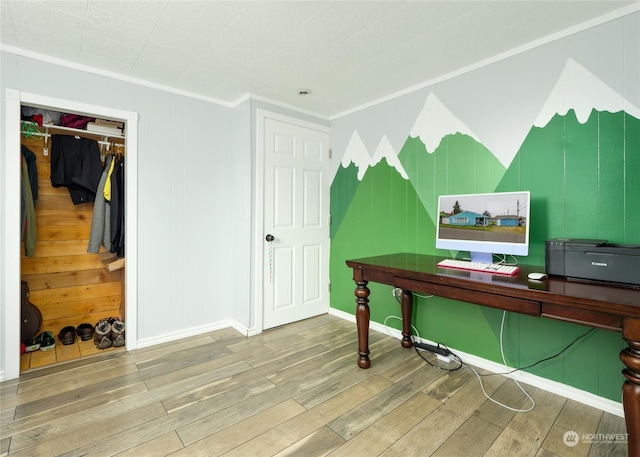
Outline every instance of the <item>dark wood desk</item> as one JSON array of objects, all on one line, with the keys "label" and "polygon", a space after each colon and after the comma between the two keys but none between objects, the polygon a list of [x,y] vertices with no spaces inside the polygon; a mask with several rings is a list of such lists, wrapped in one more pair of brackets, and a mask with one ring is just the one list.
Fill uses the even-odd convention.
[{"label": "dark wood desk", "polygon": [[628,446],[629,456],[640,457],[640,289],[575,281],[551,276],[544,281],[532,281],[527,279],[528,272],[541,271],[541,267],[521,266],[518,276],[506,276],[439,268],[437,263],[442,257],[405,253],[400,253],[345,261],[353,271],[353,278],[356,284],[356,317],[358,336],[358,365],[365,369],[370,367],[368,340],[370,318],[368,282],[372,282],[391,285],[402,290],[401,304],[402,320],[402,347],[412,348],[411,331],[411,320],[414,292],[424,293],[514,312],[560,320],[621,332],[627,347],[619,353],[625,368],[622,372],[626,379],[622,388],[623,405],[629,441]]}]

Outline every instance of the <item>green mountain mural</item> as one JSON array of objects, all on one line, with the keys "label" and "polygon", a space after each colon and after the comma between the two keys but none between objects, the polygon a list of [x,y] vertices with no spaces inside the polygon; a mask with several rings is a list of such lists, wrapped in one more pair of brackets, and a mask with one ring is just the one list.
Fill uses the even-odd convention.
[{"label": "green mountain mural", "polygon": [[[439,146],[433,154],[428,154],[421,139],[409,137],[398,155],[399,160],[409,175],[409,180],[417,192],[419,198],[432,220],[436,220],[437,204],[437,196],[450,190],[460,193],[493,192],[506,170],[488,149],[469,136],[461,134],[444,136]],[[339,167],[331,186],[331,235],[333,239],[345,216],[360,183],[357,179],[357,167],[351,162],[348,168]],[[399,173],[384,161],[386,165],[392,172]],[[426,252],[433,252],[433,245],[430,250],[427,246]]]},{"label": "green mountain mural", "polygon": [[593,111],[587,122],[583,124],[579,123],[572,109],[565,116],[555,115],[544,128],[533,127],[495,191],[502,191],[522,189],[531,191],[531,223],[530,250],[527,263],[544,265],[544,240],[559,237],[604,239],[615,243],[640,244],[640,189],[640,120],[623,112],[614,113]]},{"label": "green mountain mural", "polygon": [[333,239],[345,216],[351,203],[352,199],[355,194],[359,184],[357,177],[357,167],[351,162],[347,168],[340,166],[331,185],[330,191],[331,213],[331,218],[330,237]]},{"label": "green mountain mural", "polygon": [[437,220],[437,199],[439,195],[450,193],[482,193],[493,192],[505,172],[505,168],[489,150],[470,136],[459,133],[445,136],[432,154],[428,153],[420,138],[408,138],[399,154],[399,158],[411,181],[420,199],[427,210],[432,220]]},{"label": "green mountain mural", "polygon": [[[522,189],[531,190],[531,224],[530,247],[527,263],[543,265],[545,239],[560,237],[605,239],[618,243],[640,244],[640,231],[634,229],[639,223],[640,195],[638,185],[640,174],[640,120],[623,112],[614,113],[593,111],[584,125],[578,121],[574,110],[569,110],[565,116],[556,115],[543,128],[533,127],[495,191]],[[570,352],[539,366],[526,370],[540,376],[568,384],[619,402],[622,365],[616,355],[625,346],[619,333],[598,329],[572,348]],[[586,327],[513,314],[510,318],[517,331],[513,333],[514,339],[506,344],[517,356],[510,361],[516,366],[525,366],[567,344],[588,331]],[[584,370],[586,366],[592,367],[591,376],[585,376]],[[494,332],[499,331],[494,321]]]},{"label": "green mountain mural", "polygon": [[[485,147],[469,136],[459,134],[446,136],[433,154],[429,154],[419,138],[408,138],[398,156],[409,177],[408,182],[384,160],[367,170],[362,181],[357,181],[355,166],[339,170],[332,187],[331,307],[350,313],[355,310],[354,283],[344,260],[402,251],[434,254],[436,201],[439,194],[523,190],[531,190],[531,228],[530,253],[525,262],[544,266],[544,241],[552,237],[601,238],[620,243],[640,243],[640,167],[640,120],[623,112],[614,113],[593,111],[585,124],[579,123],[572,109],[564,116],[556,115],[542,128],[532,127],[507,171]],[[502,315],[500,311],[445,299],[417,297],[412,321],[422,337],[501,363],[499,340]],[[547,362],[527,369],[531,373],[576,387],[616,401],[620,401],[621,365],[616,355],[624,346],[619,333],[596,329],[565,353]],[[504,338],[507,362],[513,366],[527,366],[553,354],[590,330],[583,326],[511,313],[507,315]],[[388,286],[371,284],[371,320],[382,323],[389,316],[399,316],[399,307]],[[584,366],[594,367],[585,374]]]},{"label": "green mountain mural", "polygon": [[[384,160],[369,169],[359,184],[331,241],[330,269],[332,290],[331,295],[331,307],[353,314],[355,307],[354,286],[351,273],[344,262],[349,259],[389,253],[407,251],[425,253],[435,244],[435,227],[410,182],[402,178],[398,172]],[[389,312],[398,313],[397,303],[393,297],[388,286],[384,286],[386,293],[376,293],[376,308],[372,307],[372,319],[379,321],[387,316]],[[335,219],[332,200],[332,220]],[[378,285],[372,284],[372,294]]]}]

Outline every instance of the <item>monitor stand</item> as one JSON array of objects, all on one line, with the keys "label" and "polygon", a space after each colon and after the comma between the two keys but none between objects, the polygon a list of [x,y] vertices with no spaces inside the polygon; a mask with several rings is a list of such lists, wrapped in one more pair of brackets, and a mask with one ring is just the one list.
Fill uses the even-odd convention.
[{"label": "monitor stand", "polygon": [[489,264],[493,263],[493,255],[492,253],[480,252],[470,252],[471,260],[471,262],[475,262]]}]

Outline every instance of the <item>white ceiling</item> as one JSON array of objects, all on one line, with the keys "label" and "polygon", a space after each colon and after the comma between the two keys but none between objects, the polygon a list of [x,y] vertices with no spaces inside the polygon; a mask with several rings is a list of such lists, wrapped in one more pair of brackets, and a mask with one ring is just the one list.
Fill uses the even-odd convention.
[{"label": "white ceiling", "polygon": [[[169,0],[136,1],[52,0],[42,1],[0,0],[0,41],[5,49],[34,52],[196,94],[231,105],[248,93],[330,117],[476,64],[487,59],[577,26],[582,27],[637,9],[638,1],[577,1],[223,1],[191,1]],[[311,89],[313,94],[302,97],[296,91],[302,88]]]}]

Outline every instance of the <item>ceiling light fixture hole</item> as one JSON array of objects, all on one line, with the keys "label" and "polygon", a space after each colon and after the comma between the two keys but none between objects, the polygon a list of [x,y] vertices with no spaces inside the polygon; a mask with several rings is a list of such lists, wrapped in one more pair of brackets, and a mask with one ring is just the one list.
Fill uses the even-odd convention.
[{"label": "ceiling light fixture hole", "polygon": [[298,89],[297,91],[298,95],[303,96],[309,95],[313,92],[309,89]]}]

